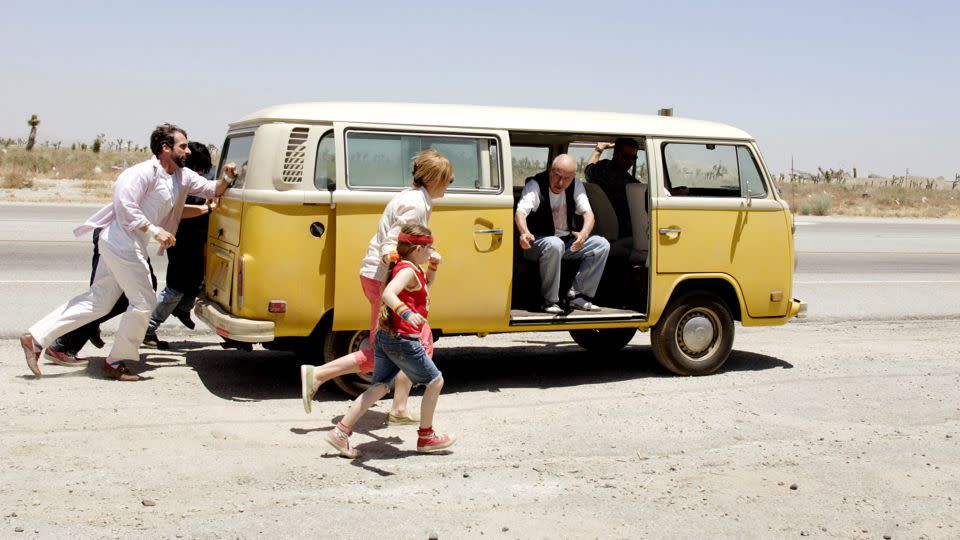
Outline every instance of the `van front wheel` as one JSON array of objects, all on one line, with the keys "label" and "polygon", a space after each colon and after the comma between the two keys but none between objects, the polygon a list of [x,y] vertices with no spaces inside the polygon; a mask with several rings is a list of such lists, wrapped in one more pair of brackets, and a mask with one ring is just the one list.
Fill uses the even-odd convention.
[{"label": "van front wheel", "polygon": [[720,368],[728,358],[732,348],[734,333],[734,324],[729,310],[723,301],[713,295],[700,293],[689,295],[671,302],[661,319],[651,330],[651,344],[655,357],[667,369],[679,375],[703,375],[711,373]]},{"label": "van front wheel", "polygon": [[636,333],[636,328],[613,328],[611,329],[601,329],[571,330],[570,334],[574,341],[580,346],[590,352],[603,353],[610,353],[618,351],[627,345]]},{"label": "van front wheel", "polygon": [[[349,331],[338,331],[328,330],[324,338],[323,349],[324,362],[329,363],[345,355],[359,350],[367,346],[369,335],[369,330]],[[335,385],[349,395],[355,397],[362,393],[369,387],[372,374],[352,373],[332,379]]]}]

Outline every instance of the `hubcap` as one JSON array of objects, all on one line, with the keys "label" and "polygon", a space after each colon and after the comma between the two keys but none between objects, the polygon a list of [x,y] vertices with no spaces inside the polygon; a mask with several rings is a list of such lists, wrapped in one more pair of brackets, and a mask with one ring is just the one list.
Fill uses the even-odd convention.
[{"label": "hubcap", "polygon": [[717,337],[716,327],[713,320],[706,314],[701,312],[692,312],[685,315],[678,326],[678,344],[685,353],[693,357],[699,357],[705,354],[716,341]]}]

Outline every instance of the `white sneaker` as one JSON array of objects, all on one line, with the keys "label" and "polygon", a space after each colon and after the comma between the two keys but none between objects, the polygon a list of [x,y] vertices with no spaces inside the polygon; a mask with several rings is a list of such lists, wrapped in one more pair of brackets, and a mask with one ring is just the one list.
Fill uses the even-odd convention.
[{"label": "white sneaker", "polygon": [[560,314],[564,313],[563,309],[555,303],[553,304],[543,306],[543,312],[551,314]]},{"label": "white sneaker", "polygon": [[585,298],[581,297],[577,297],[571,300],[570,300],[569,304],[572,309],[584,311],[599,311],[602,309],[600,307],[593,304]]},{"label": "white sneaker", "polygon": [[359,452],[350,445],[349,436],[343,433],[339,428],[335,427],[325,434],[325,439],[328,444],[334,448],[344,457],[350,458],[352,459],[358,457]]}]

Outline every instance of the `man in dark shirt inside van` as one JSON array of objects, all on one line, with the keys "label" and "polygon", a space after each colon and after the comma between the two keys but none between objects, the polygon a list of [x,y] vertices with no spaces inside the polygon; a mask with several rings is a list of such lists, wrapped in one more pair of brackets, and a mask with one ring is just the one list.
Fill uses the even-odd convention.
[{"label": "man in dark shirt inside van", "polygon": [[[637,182],[629,170],[635,165],[639,150],[639,144],[633,138],[619,137],[614,143],[602,142],[597,144],[589,159],[584,171],[585,176],[588,181],[601,187],[609,200],[617,216],[619,232],[619,237],[624,238],[632,235],[631,219],[626,196],[626,184]],[[612,146],[614,150],[612,159],[600,160],[601,153]]]},{"label": "man in dark shirt inside van", "polygon": [[591,236],[595,221],[583,184],[575,178],[576,164],[573,158],[565,153],[554,158],[549,170],[527,179],[517,206],[515,218],[519,233],[519,239],[525,258],[539,263],[544,312],[555,314],[562,313],[559,294],[561,259],[581,259],[580,265],[571,288],[567,293],[570,308],[594,312],[601,309],[592,303],[609,253],[610,243],[601,236]]}]

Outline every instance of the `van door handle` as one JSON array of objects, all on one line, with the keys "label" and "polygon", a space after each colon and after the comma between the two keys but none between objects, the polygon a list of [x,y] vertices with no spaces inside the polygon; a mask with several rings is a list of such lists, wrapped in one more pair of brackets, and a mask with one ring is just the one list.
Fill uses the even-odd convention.
[{"label": "van door handle", "polygon": [[661,228],[658,230],[659,234],[667,236],[673,238],[677,237],[681,234],[682,230],[679,228]]},{"label": "van door handle", "polygon": [[473,231],[476,234],[483,234],[502,235],[505,231],[501,228],[496,229],[482,229]]}]

